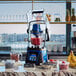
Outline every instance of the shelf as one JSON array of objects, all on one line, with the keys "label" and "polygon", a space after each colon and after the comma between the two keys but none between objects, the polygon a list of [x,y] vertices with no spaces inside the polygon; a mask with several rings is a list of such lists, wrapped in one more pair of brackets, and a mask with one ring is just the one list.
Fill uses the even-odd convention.
[{"label": "shelf", "polygon": [[[1,4],[5,3],[3,4],[11,3],[31,3],[33,2],[28,0],[29,1],[24,1],[26,0],[22,1],[24,0],[19,1],[21,0],[15,0],[17,1],[13,0],[9,1],[11,0],[8,1],[4,0],[3,1],[0,0],[0,4]],[[33,3],[66,3],[66,1],[34,1]],[[76,1],[71,1],[71,3],[76,3]]]},{"label": "shelf", "polygon": [[66,56],[67,54],[67,52],[66,51],[60,52],[54,52],[48,51],[47,54],[48,52],[48,57],[53,56]]},{"label": "shelf", "polygon": [[29,24],[26,22],[0,22],[0,24]]},{"label": "shelf", "polygon": [[76,24],[76,22],[50,22],[50,24]]},{"label": "shelf", "polygon": [[[0,24],[29,24],[26,22],[0,22]],[[51,24],[76,24],[76,22],[48,22]]]},{"label": "shelf", "polygon": [[[47,0],[50,1],[76,1],[74,0]],[[8,0],[11,1],[34,1],[32,0]],[[46,0],[33,0],[36,1],[48,1]],[[1,1],[9,1],[7,0],[0,0]]]}]

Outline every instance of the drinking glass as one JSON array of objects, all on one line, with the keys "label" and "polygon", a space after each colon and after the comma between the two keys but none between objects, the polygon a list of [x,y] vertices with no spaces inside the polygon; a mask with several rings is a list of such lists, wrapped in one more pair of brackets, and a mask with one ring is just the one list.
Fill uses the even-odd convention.
[{"label": "drinking glass", "polygon": [[19,60],[19,54],[14,52],[11,52],[10,55],[11,60],[15,60],[17,63]]}]

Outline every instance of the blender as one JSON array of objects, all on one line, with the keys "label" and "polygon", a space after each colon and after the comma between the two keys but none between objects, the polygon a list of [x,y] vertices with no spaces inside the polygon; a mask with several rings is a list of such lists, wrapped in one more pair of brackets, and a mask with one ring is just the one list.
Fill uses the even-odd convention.
[{"label": "blender", "polygon": [[[49,36],[47,26],[46,15],[44,11],[42,10],[33,10],[33,11],[29,13],[30,12],[27,13],[28,23],[28,27],[27,31],[28,35],[28,44],[26,58],[26,65],[28,63],[33,64],[40,65],[40,63],[46,63],[48,61],[47,50],[45,45],[47,40],[48,42],[49,40]],[[44,30],[41,29],[44,28]]]}]

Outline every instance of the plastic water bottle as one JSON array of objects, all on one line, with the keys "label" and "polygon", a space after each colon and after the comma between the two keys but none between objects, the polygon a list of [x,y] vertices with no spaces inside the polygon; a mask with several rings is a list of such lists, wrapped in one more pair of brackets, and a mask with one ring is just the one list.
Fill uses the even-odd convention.
[{"label": "plastic water bottle", "polygon": [[56,64],[57,72],[59,72],[59,60],[57,60],[57,66]]}]

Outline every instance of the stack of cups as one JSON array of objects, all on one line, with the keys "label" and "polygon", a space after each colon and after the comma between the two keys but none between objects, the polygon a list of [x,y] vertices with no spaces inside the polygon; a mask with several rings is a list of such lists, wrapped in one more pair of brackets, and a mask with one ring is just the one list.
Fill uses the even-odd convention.
[{"label": "stack of cups", "polygon": [[54,45],[53,47],[53,51],[56,52],[57,52],[57,45]]}]

